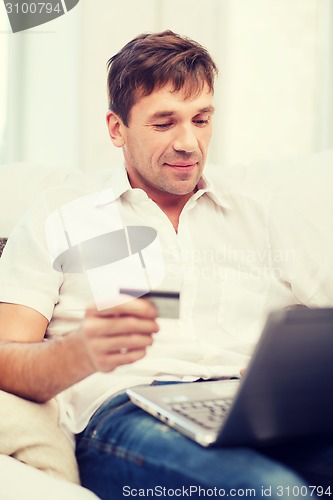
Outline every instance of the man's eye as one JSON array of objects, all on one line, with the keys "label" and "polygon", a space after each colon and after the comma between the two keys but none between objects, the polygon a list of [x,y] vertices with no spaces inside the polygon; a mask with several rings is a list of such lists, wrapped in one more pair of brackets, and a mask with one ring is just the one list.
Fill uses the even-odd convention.
[{"label": "man's eye", "polygon": [[158,129],[165,129],[169,128],[172,124],[170,123],[164,123],[160,124],[154,124],[153,126]]},{"label": "man's eye", "polygon": [[196,119],[198,120],[194,120],[194,123],[199,126],[204,126],[208,124],[209,123],[209,119]]}]

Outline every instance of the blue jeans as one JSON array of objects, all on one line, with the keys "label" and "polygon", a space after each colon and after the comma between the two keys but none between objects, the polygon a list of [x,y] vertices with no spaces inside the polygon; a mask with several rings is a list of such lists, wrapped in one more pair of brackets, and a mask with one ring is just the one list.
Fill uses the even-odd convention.
[{"label": "blue jeans", "polygon": [[[82,484],[93,491],[103,500],[114,500],[137,497],[149,498],[178,497],[201,498],[209,497],[216,498],[225,497],[242,498],[246,497],[279,499],[284,498],[315,499],[317,493],[325,500],[330,500],[329,492],[333,496],[333,442],[308,444],[307,446],[265,448],[264,452],[249,448],[203,448],[157,420],[131,403],[126,394],[121,394],[105,402],[93,416],[87,427],[77,438],[77,456]],[[324,490],[320,489],[319,485],[325,485]],[[318,486],[317,490],[308,487]]]}]

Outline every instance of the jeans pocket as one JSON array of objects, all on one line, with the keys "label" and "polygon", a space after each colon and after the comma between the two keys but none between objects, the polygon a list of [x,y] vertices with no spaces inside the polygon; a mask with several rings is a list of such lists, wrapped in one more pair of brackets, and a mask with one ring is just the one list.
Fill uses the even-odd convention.
[{"label": "jeans pocket", "polygon": [[[94,414],[91,419],[84,433],[86,438],[91,439],[98,439],[105,434],[105,429],[111,425],[112,417],[116,417],[120,413],[129,408],[133,405],[125,392],[121,392],[121,393],[106,400]],[[105,422],[109,422],[109,426],[105,426]]]}]

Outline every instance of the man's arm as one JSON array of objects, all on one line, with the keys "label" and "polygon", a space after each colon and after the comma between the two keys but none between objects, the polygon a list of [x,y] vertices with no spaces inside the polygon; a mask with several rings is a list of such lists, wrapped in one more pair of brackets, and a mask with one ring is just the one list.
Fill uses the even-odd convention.
[{"label": "man's arm", "polygon": [[24,306],[4,303],[0,304],[0,389],[39,402],[45,402],[72,385],[97,371],[108,372],[121,365],[134,362],[143,357],[148,346],[152,344],[152,334],[158,331],[155,308],[146,300],[136,299],[103,311],[97,311],[95,307],[88,308],[84,319],[78,329],[58,338],[44,341],[44,337],[48,322],[44,316],[33,309]]}]

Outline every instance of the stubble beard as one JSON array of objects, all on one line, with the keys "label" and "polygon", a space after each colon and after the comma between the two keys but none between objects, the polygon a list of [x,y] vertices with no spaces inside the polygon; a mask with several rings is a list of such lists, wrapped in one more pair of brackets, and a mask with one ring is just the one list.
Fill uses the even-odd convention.
[{"label": "stubble beard", "polygon": [[202,168],[194,176],[188,173],[180,174],[179,175],[177,180],[172,180],[168,178],[159,178],[158,186],[161,190],[167,193],[180,196],[189,194],[192,192],[194,192],[202,173]]}]

